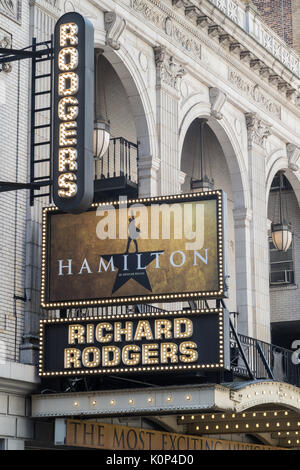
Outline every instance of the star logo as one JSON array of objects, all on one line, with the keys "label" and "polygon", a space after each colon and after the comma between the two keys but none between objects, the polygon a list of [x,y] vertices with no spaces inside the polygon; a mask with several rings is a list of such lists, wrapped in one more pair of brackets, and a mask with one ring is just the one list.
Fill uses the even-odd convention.
[{"label": "star logo", "polygon": [[146,271],[147,267],[154,261],[159,254],[163,254],[165,251],[156,252],[154,253],[150,251],[148,252],[140,252],[119,254],[107,255],[102,255],[102,258],[108,262],[113,256],[114,267],[118,268],[118,272],[115,281],[112,291],[112,295],[113,294],[131,279],[133,279],[139,284],[143,287],[152,292],[152,290],[148,275]]}]

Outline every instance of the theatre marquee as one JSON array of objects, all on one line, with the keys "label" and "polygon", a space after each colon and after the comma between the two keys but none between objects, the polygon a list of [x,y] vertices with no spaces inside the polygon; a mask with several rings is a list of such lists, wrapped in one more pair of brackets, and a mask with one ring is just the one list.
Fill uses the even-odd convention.
[{"label": "theatre marquee", "polygon": [[229,350],[228,313],[222,309],[205,309],[201,310],[169,312],[146,314],[127,314],[117,318],[110,316],[88,318],[45,320],[40,321],[40,366],[39,375],[45,377],[108,374],[124,374],[172,372],[190,372],[202,369],[210,370],[228,368]]},{"label": "theatre marquee", "polygon": [[187,300],[203,298],[222,298],[226,296],[226,195],[221,191],[206,192],[130,200],[124,198],[117,201],[93,205],[89,211],[79,214],[66,214],[53,207],[43,209],[42,278],[41,303],[43,308],[51,309],[62,308],[116,305]]}]

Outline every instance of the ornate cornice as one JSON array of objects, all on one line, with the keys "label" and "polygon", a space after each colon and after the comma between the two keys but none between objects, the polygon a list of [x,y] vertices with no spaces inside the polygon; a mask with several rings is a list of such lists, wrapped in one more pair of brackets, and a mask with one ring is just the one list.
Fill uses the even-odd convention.
[{"label": "ornate cornice", "polygon": [[181,64],[178,63],[173,56],[167,53],[166,47],[162,46],[154,47],[155,62],[157,73],[157,86],[166,85],[178,91],[180,79],[182,78],[185,73],[184,69]]},{"label": "ornate cornice", "polygon": [[248,148],[252,148],[253,143],[261,147],[264,147],[266,139],[270,136],[271,132],[270,131],[271,126],[266,123],[258,117],[256,113],[251,112],[245,114],[246,119],[246,123],[248,134]]},{"label": "ornate cornice", "polygon": [[[230,25],[229,21],[224,21],[224,14],[228,16],[227,9],[211,9],[210,1],[202,0],[195,5],[192,0],[173,0],[173,9],[169,8],[166,4],[157,0],[131,0],[131,8],[152,24],[168,34],[166,26],[168,24],[169,37],[178,43],[195,57],[195,47],[190,47],[193,43],[201,51],[201,41],[213,48],[213,41],[222,46],[227,59],[232,55],[234,60],[238,59],[269,85],[294,104],[300,106],[300,100],[298,96],[298,85],[295,81],[297,77],[292,77],[291,73],[284,73],[284,65],[274,60],[268,48],[260,53],[259,49],[253,43],[253,48],[249,45],[254,37],[245,30],[245,36],[242,40],[241,31]],[[236,11],[233,7],[229,16],[232,21],[237,22]],[[171,29],[170,24],[174,25],[176,33]],[[182,8],[185,16],[179,15]],[[204,31],[207,35],[207,39],[203,38]],[[183,36],[185,41],[180,41]],[[184,43],[188,45],[186,48]]]}]

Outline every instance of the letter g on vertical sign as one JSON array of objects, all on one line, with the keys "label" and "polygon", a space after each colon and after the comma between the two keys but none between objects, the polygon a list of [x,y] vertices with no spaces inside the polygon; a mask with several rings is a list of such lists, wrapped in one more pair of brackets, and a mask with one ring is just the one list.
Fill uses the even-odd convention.
[{"label": "letter g on vertical sign", "polygon": [[93,202],[94,188],[93,145],[94,88],[94,29],[92,23],[76,12],[71,12],[62,16],[56,24],[54,38],[54,99],[53,122],[53,159],[52,163],[53,185],[53,199],[56,206],[64,212],[80,213],[88,209]]}]

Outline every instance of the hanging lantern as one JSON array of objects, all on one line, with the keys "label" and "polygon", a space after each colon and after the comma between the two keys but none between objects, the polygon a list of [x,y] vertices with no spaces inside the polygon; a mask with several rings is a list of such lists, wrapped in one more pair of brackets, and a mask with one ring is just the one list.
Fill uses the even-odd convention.
[{"label": "hanging lantern", "polygon": [[94,156],[95,160],[100,160],[107,151],[110,143],[110,123],[107,117],[106,91],[105,88],[105,75],[103,69],[103,62],[102,58],[103,50],[99,49],[95,51],[95,109],[94,132]]},{"label": "hanging lantern", "polygon": [[272,224],[271,228],[272,234],[272,239],[273,243],[277,250],[282,251],[287,251],[289,248],[291,244],[292,240],[292,236],[291,225],[289,224],[283,224],[279,223],[281,224]]},{"label": "hanging lantern", "polygon": [[96,160],[100,160],[107,151],[109,146],[110,140],[110,126],[108,122],[104,121],[95,121],[94,124],[94,157]]},{"label": "hanging lantern", "polygon": [[[200,151],[199,155],[200,159],[200,173],[199,178],[191,178],[190,187],[192,192],[197,191],[205,191],[214,189],[214,180],[209,178],[204,172],[204,135],[205,127],[208,121],[207,119],[203,118],[199,119],[200,127],[200,131],[199,135],[200,139]],[[194,174],[194,167],[193,169],[193,176]]]},{"label": "hanging lantern", "polygon": [[281,170],[279,173],[279,223],[273,223],[271,226],[272,241],[276,249],[280,251],[284,251],[284,252],[288,250],[291,244],[292,240],[292,231],[291,224],[286,221],[283,212],[282,190],[283,186],[283,173]]}]

